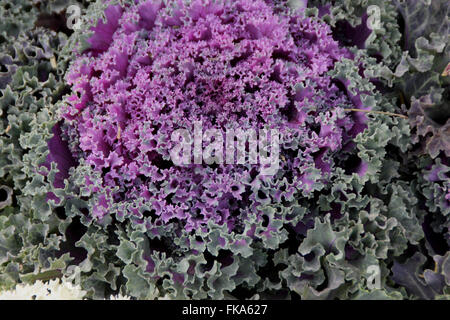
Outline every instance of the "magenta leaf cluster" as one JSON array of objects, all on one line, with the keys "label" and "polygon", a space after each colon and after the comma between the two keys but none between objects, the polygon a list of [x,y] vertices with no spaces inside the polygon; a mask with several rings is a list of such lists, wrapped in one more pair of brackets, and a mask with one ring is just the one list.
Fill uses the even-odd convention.
[{"label": "magenta leaf cluster", "polygon": [[[86,184],[101,193],[91,216],[102,219],[114,206],[120,214],[132,217],[144,224],[143,214],[137,206],[128,205],[141,198],[152,205],[152,219],[145,222],[148,229],[176,220],[188,231],[206,226],[208,221],[227,225],[230,232],[251,212],[257,212],[260,204],[285,201],[300,190],[307,195],[326,181],[334,165],[332,155],[344,148],[352,148],[351,139],[364,130],[365,116],[345,114],[342,109],[361,107],[360,97],[347,93],[345,79],[333,78],[327,74],[339,61],[352,58],[352,54],[333,40],[330,27],[314,17],[306,17],[303,12],[278,11],[270,1],[241,1],[177,3],[174,7],[163,6],[162,2],[142,1],[131,7],[110,6],[106,11],[107,20],[92,28],[93,34],[88,40],[90,46],[73,64],[67,77],[73,91],[63,115],[72,133],[79,137],[78,154],[101,175],[101,184],[86,178]],[[266,126],[280,130],[282,138],[280,171],[273,177],[260,179],[258,165],[198,165],[176,166],[171,162],[169,152],[174,147],[170,135],[179,128],[192,128],[194,121],[202,121],[204,128],[227,129],[259,129]],[[261,183],[273,191],[268,194],[261,188]]]}]

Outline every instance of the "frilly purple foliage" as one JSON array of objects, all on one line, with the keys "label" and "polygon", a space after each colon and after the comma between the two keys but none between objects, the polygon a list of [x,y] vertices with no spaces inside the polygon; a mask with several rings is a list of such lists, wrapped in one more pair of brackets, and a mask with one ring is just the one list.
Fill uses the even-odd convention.
[{"label": "frilly purple foliage", "polygon": [[[289,180],[288,189],[278,192],[273,200],[277,202],[299,190],[308,195],[317,181],[325,183],[333,165],[332,154],[344,148],[352,148],[351,139],[365,129],[366,116],[343,113],[343,108],[363,107],[358,96],[346,94],[346,79],[334,79],[327,75],[337,62],[353,55],[333,40],[329,26],[312,17],[305,17],[301,10],[293,12],[275,10],[271,1],[195,2],[189,4],[179,1],[174,8],[165,7],[162,2],[142,1],[131,7],[110,6],[105,13],[107,20],[92,28],[93,34],[88,40],[90,48],[81,54],[71,67],[67,80],[74,90],[62,115],[69,125],[68,131],[78,136],[80,150],[72,150],[101,174],[101,184],[106,187],[92,216],[101,219],[113,203],[120,205],[140,198],[151,203],[156,227],[173,219],[182,222],[186,231],[205,226],[208,220],[227,225],[230,231],[250,212],[255,212],[266,196],[260,199],[255,191],[263,179],[258,176],[258,165],[219,165],[215,167],[198,165],[177,167],[170,161],[169,152],[173,147],[170,138],[173,131],[182,128],[191,128],[194,121],[202,120],[204,128],[258,129],[265,125],[278,128],[283,135],[280,170],[275,177],[265,182],[275,185],[275,181]],[[139,218],[143,215],[136,207],[119,214]],[[308,171],[311,167],[322,171],[321,177],[313,179]],[[86,176],[86,186],[95,184]],[[113,187],[119,187],[119,192],[111,192]],[[365,173],[363,163],[360,174]],[[149,222],[146,227],[153,229]]]},{"label": "frilly purple foliage", "polygon": [[[442,152],[446,157],[450,157],[450,119],[446,119],[445,124],[440,124],[428,115],[428,109],[429,110],[436,106],[432,95],[427,95],[418,99],[412,98],[411,109],[410,107],[409,115],[411,127],[416,129],[413,136],[413,142],[423,144],[421,151],[430,154],[431,158],[436,158]],[[443,105],[441,108],[444,109]]]},{"label": "frilly purple foliage", "polygon": [[[100,299],[121,293],[140,299],[442,299],[450,297],[450,188],[448,78],[448,11],[445,1],[326,0],[201,0],[65,0],[54,2],[18,0],[16,5],[0,4],[0,49],[0,115],[0,291],[22,282],[31,283],[44,277],[65,276],[78,280],[91,299]],[[268,126],[281,131],[280,167],[274,176],[263,175],[260,165],[179,165],[171,161],[171,134],[178,129],[189,128],[200,119],[205,129],[260,129]],[[65,9],[73,2],[82,6],[82,28],[71,32],[66,28]],[[380,10],[380,30],[368,29],[375,4]],[[373,112],[352,112],[354,108]]]}]

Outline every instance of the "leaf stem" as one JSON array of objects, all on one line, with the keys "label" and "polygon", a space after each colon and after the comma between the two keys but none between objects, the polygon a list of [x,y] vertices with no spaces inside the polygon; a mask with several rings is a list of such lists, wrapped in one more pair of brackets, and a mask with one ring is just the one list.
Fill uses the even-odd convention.
[{"label": "leaf stem", "polygon": [[44,282],[50,280],[58,278],[61,278],[63,275],[61,271],[57,269],[55,270],[51,270],[43,272],[40,273],[32,277],[33,281],[37,281],[40,280]]},{"label": "leaf stem", "polygon": [[379,111],[367,110],[360,109],[356,109],[350,108],[352,109],[344,109],[345,111],[360,112],[377,114],[381,114],[391,116],[398,117],[406,119],[408,119],[408,117],[404,115],[388,112]]}]

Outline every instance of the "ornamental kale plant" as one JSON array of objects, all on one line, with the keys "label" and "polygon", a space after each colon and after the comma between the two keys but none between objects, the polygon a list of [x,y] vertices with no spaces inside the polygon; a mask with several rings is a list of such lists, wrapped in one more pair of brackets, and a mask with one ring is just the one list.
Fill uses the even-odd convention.
[{"label": "ornamental kale plant", "polygon": [[[343,95],[338,86],[345,86],[345,81],[325,74],[337,64],[352,55],[331,38],[331,29],[313,18],[283,13],[275,14],[272,6],[262,1],[224,3],[182,4],[175,9],[148,2],[124,11],[118,5],[106,9],[108,23],[98,25],[89,39],[90,47],[72,64],[66,78],[73,92],[61,114],[65,122],[64,133],[72,143],[70,153],[74,159],[92,167],[94,175],[86,177],[83,189],[98,194],[92,200],[91,218],[101,219],[115,211],[117,218],[127,217],[154,234],[204,229],[210,221],[249,237],[241,240],[241,245],[249,249],[252,237],[272,239],[271,231],[278,231],[267,216],[267,230],[257,235],[254,228],[263,221],[265,206],[290,200],[299,191],[307,197],[327,181],[333,164],[332,155],[344,148],[352,148],[349,144],[365,127],[365,117],[345,114],[342,109],[361,107],[362,103],[358,94]],[[213,167],[205,165],[175,166],[170,160],[169,151],[173,149],[172,134],[177,128],[188,128],[196,121],[202,121],[204,127],[235,129],[259,128],[263,125],[276,126],[283,134],[282,150],[283,164],[274,178],[260,179],[258,166],[220,165]],[[247,231],[242,229],[252,214],[256,217]],[[61,149],[50,154],[62,154]],[[149,213],[142,211],[147,205]]]},{"label": "ornamental kale plant", "polygon": [[[450,179],[449,82],[450,70],[448,6],[445,1],[338,0],[334,1],[272,0],[164,0],[101,0],[0,4],[0,14],[13,18],[0,23],[0,107],[0,289],[10,290],[19,285],[61,278],[76,284],[91,300],[120,295],[142,299],[448,299],[450,294]],[[265,140],[268,128],[278,136],[270,135],[271,147],[258,144],[258,152],[265,151],[277,165],[273,174],[266,174],[267,163],[255,161],[229,162],[252,150],[252,136]],[[185,164],[174,161],[173,154],[182,141],[189,151]],[[67,24],[71,4],[80,9],[82,24]],[[235,142],[231,132],[236,134],[236,148],[224,156],[220,153]],[[195,140],[194,124],[201,124],[200,143]]]}]

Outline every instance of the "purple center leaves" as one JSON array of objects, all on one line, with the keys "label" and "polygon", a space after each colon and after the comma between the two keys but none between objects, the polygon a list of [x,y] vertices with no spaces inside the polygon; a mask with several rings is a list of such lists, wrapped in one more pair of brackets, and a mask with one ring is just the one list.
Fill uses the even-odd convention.
[{"label": "purple center leaves", "polygon": [[[114,207],[122,214],[135,217],[149,229],[176,221],[181,222],[186,231],[205,226],[208,220],[227,225],[231,232],[251,212],[259,212],[258,205],[270,202],[281,202],[299,191],[306,195],[318,188],[320,183],[325,183],[334,165],[332,155],[346,146],[355,135],[363,130],[365,118],[352,118],[342,113],[342,108],[355,108],[358,98],[350,96],[326,73],[334,68],[335,63],[352,55],[332,38],[329,26],[298,11],[294,13],[276,11],[268,1],[251,1],[174,3],[174,7],[166,7],[158,1],[141,1],[135,6],[123,8],[112,6],[105,11],[107,19],[91,29],[94,33],[88,41],[91,46],[72,65],[67,78],[73,92],[63,113],[70,131],[76,133],[78,145],[85,161],[101,174],[100,196],[93,217],[101,218]],[[260,130],[264,127],[276,128],[282,134],[279,171],[270,178],[262,178],[258,164],[194,164],[178,166],[171,161],[170,152],[175,146],[171,138],[174,131],[181,129],[191,130],[195,121],[201,121],[205,130]],[[141,220],[145,216],[135,203],[145,203],[152,208],[151,219]],[[262,183],[277,192],[270,195],[261,191]],[[92,179],[86,178],[86,185],[93,184]]]}]

